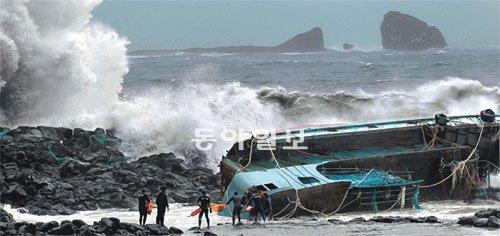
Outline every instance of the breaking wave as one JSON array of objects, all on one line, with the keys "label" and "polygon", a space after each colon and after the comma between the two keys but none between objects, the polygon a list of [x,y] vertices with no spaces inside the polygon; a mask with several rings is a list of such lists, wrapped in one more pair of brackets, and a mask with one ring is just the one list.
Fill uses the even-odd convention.
[{"label": "breaking wave", "polygon": [[482,109],[490,108],[496,111],[500,111],[500,87],[484,87],[479,81],[456,78],[449,78],[426,83],[416,88],[410,88],[398,91],[385,91],[377,94],[369,93],[360,90],[352,92],[339,91],[333,94],[314,94],[298,92],[289,92],[282,88],[267,88],[257,92],[260,99],[271,103],[278,104],[282,108],[281,112],[287,117],[298,122],[343,122],[347,123],[358,122],[367,122],[394,119],[400,119],[432,116],[436,113],[445,113],[449,115],[476,114]]},{"label": "breaking wave", "polygon": [[76,117],[84,117],[90,114],[104,110],[118,101],[118,96],[122,88],[123,76],[128,71],[127,60],[125,53],[127,41],[110,28],[98,23],[90,22],[91,12],[101,1],[97,0],[71,0],[67,1],[0,1],[0,95],[1,123],[14,124],[29,122],[34,119],[51,121],[55,117],[72,119]]},{"label": "breaking wave", "polygon": [[[269,129],[291,127],[304,124],[353,123],[370,122],[397,119],[407,119],[419,117],[431,117],[438,112],[450,115],[477,114],[481,110],[488,108],[500,111],[500,87],[485,87],[479,81],[450,78],[424,84],[416,88],[403,91],[388,91],[376,94],[367,93],[361,90],[354,92],[341,91],[331,94],[315,94],[300,92],[290,92],[282,88],[270,88],[254,89],[245,87],[238,83],[219,85],[189,82],[178,86],[168,86],[150,89],[118,103],[112,113],[107,115],[103,122],[115,121],[107,124],[118,128],[121,137],[125,137],[134,149],[132,153],[146,154],[152,152],[173,151],[192,160],[202,160],[211,166],[215,166],[227,149],[232,145],[233,141],[222,141],[221,136],[223,131],[240,129],[254,132],[258,129]],[[194,144],[190,139],[195,138],[195,128],[213,128],[213,136],[218,140],[213,150],[206,152],[195,151]],[[248,133],[238,138],[248,138]]]}]

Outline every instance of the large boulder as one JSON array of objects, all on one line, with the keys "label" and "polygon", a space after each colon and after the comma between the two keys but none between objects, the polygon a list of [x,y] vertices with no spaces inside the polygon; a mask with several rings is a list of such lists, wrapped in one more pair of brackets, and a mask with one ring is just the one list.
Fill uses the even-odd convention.
[{"label": "large boulder", "polygon": [[479,218],[489,218],[491,216],[496,216],[500,211],[500,210],[494,209],[487,209],[485,210],[481,210],[475,213],[475,216]]},{"label": "large boulder", "polygon": [[466,216],[464,217],[460,217],[457,223],[461,225],[473,225],[474,223],[478,218],[479,217],[473,216]]},{"label": "large boulder", "polygon": [[13,216],[2,208],[0,206],[0,222],[8,223],[12,223],[16,221],[15,220],[14,221]]},{"label": "large boulder", "polygon": [[494,216],[490,216],[488,219],[488,227],[500,228],[500,219]]},{"label": "large boulder", "polygon": [[429,26],[424,22],[412,16],[395,11],[391,11],[384,15],[384,17],[380,29],[382,37],[382,45],[384,49],[395,50],[423,50],[431,48],[442,48],[448,46],[441,32],[435,26]]}]

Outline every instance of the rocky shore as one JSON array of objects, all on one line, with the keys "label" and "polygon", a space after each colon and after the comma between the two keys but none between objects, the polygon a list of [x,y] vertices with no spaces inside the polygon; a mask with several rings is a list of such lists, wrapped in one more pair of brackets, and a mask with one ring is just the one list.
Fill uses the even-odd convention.
[{"label": "rocky shore", "polygon": [[477,212],[472,216],[463,217],[459,218],[458,222],[457,223],[461,225],[468,225],[476,227],[481,227],[500,228],[500,208],[498,209],[490,209],[482,210]]},{"label": "rocky shore", "polygon": [[137,236],[146,235],[176,235],[185,233],[181,229],[174,227],[167,227],[154,224],[149,224],[145,226],[141,226],[137,224],[131,223],[120,222],[120,219],[112,217],[108,218],[102,218],[99,222],[95,222],[91,225],[89,225],[83,221],[78,219],[58,222],[55,221],[30,223],[26,222],[16,222],[10,214],[0,207],[0,235],[84,235],[88,236],[97,235],[133,235]]},{"label": "rocky shore", "polygon": [[67,215],[79,211],[112,208],[137,208],[136,199],[142,189],[146,189],[150,194],[155,194],[161,186],[166,186],[169,197],[172,202],[187,203],[193,203],[201,190],[209,192],[217,192],[217,185],[220,178],[210,169],[197,166],[190,166],[182,159],[178,158],[172,153],[163,153],[146,157],[136,158],[127,157],[120,151],[121,141],[112,130],[106,130],[99,128],[93,131],[88,131],[81,129],[46,127],[19,127],[15,129],[0,128],[0,152],[1,156],[0,175],[1,190],[0,201],[5,204],[9,204],[17,208],[25,208],[30,214],[45,215]]}]

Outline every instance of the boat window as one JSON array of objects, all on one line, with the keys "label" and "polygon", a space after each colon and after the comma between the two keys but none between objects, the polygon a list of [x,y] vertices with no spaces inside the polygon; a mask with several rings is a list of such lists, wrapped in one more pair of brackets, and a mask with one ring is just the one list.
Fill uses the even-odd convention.
[{"label": "boat window", "polygon": [[257,189],[262,191],[266,191],[274,189],[277,189],[278,187],[272,183],[267,183],[269,184],[265,184],[256,186]]},{"label": "boat window", "polygon": [[318,183],[319,181],[319,180],[313,177],[298,177],[298,178],[302,183],[307,184]]},{"label": "boat window", "polygon": [[265,184],[266,187],[271,190],[271,189],[275,189],[279,188],[275,185],[271,183],[267,184]]}]

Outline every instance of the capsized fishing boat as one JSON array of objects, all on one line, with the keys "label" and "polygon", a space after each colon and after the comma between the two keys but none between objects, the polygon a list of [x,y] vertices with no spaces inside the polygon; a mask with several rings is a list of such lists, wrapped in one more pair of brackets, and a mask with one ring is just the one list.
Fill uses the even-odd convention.
[{"label": "capsized fishing boat", "polygon": [[[277,219],[310,214],[330,215],[339,212],[361,210],[369,210],[378,211],[409,207],[418,207],[419,198],[432,199],[461,198],[467,199],[481,193],[488,184],[490,171],[499,165],[499,128],[498,117],[492,110],[486,110],[477,115],[448,117],[440,113],[433,118],[396,121],[342,126],[307,127],[303,129],[279,132],[274,135],[257,135],[234,145],[220,163],[221,175],[221,189],[224,203],[235,191],[241,195],[251,188],[265,191],[272,199],[272,212]],[[229,216],[233,205],[218,214]]]}]

